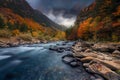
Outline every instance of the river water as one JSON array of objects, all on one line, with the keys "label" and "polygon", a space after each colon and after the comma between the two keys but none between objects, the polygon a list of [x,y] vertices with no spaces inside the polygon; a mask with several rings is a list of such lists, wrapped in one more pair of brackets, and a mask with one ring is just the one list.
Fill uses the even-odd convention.
[{"label": "river water", "polygon": [[[1,48],[0,51],[0,80],[91,80],[89,79],[90,75],[84,70],[81,63],[81,66],[77,68],[73,68],[68,65],[63,63],[61,59],[62,56],[71,52],[67,51],[66,51],[62,53],[57,53],[59,52],[49,50],[50,45],[51,46],[55,46],[57,43],[57,46],[60,46],[64,43],[62,42],[51,42],[53,43],[42,44],[26,45],[17,47],[9,48]],[[65,45],[70,47],[73,43],[74,42],[70,42]]]}]

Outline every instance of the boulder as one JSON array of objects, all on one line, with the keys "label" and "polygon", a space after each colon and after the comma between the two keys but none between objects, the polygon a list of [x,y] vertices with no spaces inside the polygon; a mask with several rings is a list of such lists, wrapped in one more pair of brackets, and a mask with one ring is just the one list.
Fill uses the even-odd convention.
[{"label": "boulder", "polygon": [[78,61],[72,61],[74,62],[70,62],[70,66],[75,67],[76,67],[80,66],[80,62]]},{"label": "boulder", "polygon": [[115,50],[112,54],[115,54],[120,55],[120,51],[119,50]]},{"label": "boulder", "polygon": [[88,66],[87,70],[88,69],[90,70],[88,71],[94,72],[92,73],[98,74],[102,76],[108,80],[120,80],[120,75],[116,73],[107,67],[102,64],[98,62],[91,62]]},{"label": "boulder", "polygon": [[87,53],[88,52],[92,52],[92,49],[86,49],[85,52]]},{"label": "boulder", "polygon": [[92,46],[92,49],[96,51],[103,52],[107,52],[111,53],[118,48],[114,46],[109,44],[94,44],[94,46]]},{"label": "boulder", "polygon": [[62,61],[67,64],[69,64],[74,61],[75,61],[75,58],[73,57],[68,56],[64,56],[63,58],[62,56]]}]

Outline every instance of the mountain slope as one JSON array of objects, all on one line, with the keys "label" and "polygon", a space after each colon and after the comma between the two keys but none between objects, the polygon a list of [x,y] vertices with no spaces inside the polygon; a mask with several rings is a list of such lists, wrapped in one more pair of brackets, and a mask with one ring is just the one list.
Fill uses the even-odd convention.
[{"label": "mountain slope", "polygon": [[32,7],[24,0],[0,0],[0,7],[9,8],[10,9],[15,13],[21,16],[22,17],[27,18],[31,18],[35,21],[44,26],[58,29],[62,30],[62,27],[59,25],[55,23],[49,19],[39,11],[32,9]]},{"label": "mountain slope", "polygon": [[[12,37],[16,37],[22,34],[22,35],[26,34],[32,37],[42,39],[46,39],[50,38],[49,39],[53,38],[59,40],[61,38],[62,40],[65,36],[65,34],[62,30],[62,27],[57,24],[53,22],[44,15],[39,11],[35,10],[30,6],[29,5],[25,0],[0,0],[0,38],[3,37],[7,37],[7,39],[9,34],[9,38]],[[6,34],[6,36],[3,35]],[[60,35],[62,36],[59,36]]]},{"label": "mountain slope", "polygon": [[72,29],[72,33],[68,35],[68,38],[71,39],[79,39],[79,38],[87,40],[100,40],[115,41],[119,41],[120,39],[120,35],[119,37],[120,31],[120,1],[118,0],[95,0],[95,2],[89,6],[80,11],[80,13],[77,18],[75,25],[76,26]]}]

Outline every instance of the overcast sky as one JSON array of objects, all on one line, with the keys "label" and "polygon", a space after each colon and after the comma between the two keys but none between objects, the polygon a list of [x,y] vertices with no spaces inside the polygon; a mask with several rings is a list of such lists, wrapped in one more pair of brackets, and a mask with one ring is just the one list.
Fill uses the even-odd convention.
[{"label": "overcast sky", "polygon": [[63,25],[69,27],[74,24],[74,22],[76,19],[76,17],[80,11],[80,9],[81,9],[91,4],[94,0],[27,0],[30,5],[35,9],[39,10],[48,17],[55,22],[61,25]]}]

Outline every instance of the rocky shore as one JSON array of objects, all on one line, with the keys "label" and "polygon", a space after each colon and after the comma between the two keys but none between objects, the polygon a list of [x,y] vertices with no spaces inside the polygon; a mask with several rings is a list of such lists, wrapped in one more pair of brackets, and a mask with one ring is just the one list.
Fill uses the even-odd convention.
[{"label": "rocky shore", "polygon": [[27,41],[19,39],[15,39],[14,41],[14,39],[10,40],[11,39],[7,40],[9,39],[5,40],[7,39],[0,39],[0,48],[4,48],[15,47],[22,45],[31,44],[35,44],[44,43],[48,43],[48,41],[44,40],[32,39],[31,41]]},{"label": "rocky shore", "polygon": [[93,43],[85,42],[81,40],[76,42],[75,43],[74,45],[73,45],[71,49],[72,49],[72,54],[68,54],[62,57],[62,61],[67,64],[71,66],[71,67],[75,67],[80,66],[81,61],[86,71],[94,75],[94,76],[91,77],[90,80],[120,80],[120,43]]},{"label": "rocky shore", "polygon": [[[56,44],[56,46],[52,46],[48,49],[51,50],[56,51],[60,53],[63,53],[64,51],[68,51],[68,54],[66,54],[62,57],[62,61],[66,64],[67,64],[74,68],[78,67],[82,65],[84,66],[85,70],[89,73],[93,75],[93,76],[90,77],[90,80],[120,80],[120,43],[93,43],[87,42],[80,40],[78,41],[77,41],[71,46],[73,47],[66,46],[68,47],[64,46],[69,42],[63,42],[61,46],[57,46],[60,44]],[[0,39],[0,47],[2,48],[11,47],[15,47],[20,45],[31,44],[43,43],[47,43],[49,41],[45,41],[35,40],[35,39],[31,41],[26,41],[20,40],[14,41],[14,42],[9,40],[9,41],[2,40],[2,42]]]}]

